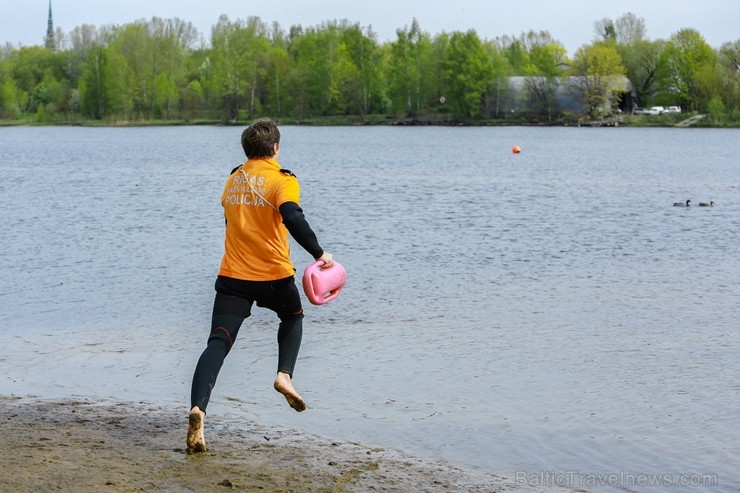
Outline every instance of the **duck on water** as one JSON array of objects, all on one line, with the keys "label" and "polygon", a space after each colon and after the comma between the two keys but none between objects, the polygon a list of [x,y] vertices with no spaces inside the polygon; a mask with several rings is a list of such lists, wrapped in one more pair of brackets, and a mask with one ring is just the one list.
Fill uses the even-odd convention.
[{"label": "duck on water", "polygon": [[691,200],[686,200],[686,202],[676,202],[672,205],[675,207],[690,207]]}]

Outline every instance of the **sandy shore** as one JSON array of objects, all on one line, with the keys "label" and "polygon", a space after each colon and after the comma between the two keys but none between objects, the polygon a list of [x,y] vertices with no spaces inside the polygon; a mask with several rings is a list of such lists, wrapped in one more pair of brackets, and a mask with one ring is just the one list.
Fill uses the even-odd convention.
[{"label": "sandy shore", "polygon": [[497,476],[473,476],[449,465],[407,457],[396,451],[368,448],[356,443],[341,443],[282,430],[271,430],[247,421],[230,422],[208,417],[206,438],[210,451],[204,454],[187,456],[184,443],[188,416],[182,409],[163,408],[143,403],[106,403],[84,400],[55,400],[13,397],[3,397],[1,406],[3,418],[0,422],[3,450],[0,456],[0,491],[29,492],[34,491],[115,492],[146,491],[187,492],[261,491],[266,492],[363,492],[374,491],[397,492],[471,492],[534,491]]}]

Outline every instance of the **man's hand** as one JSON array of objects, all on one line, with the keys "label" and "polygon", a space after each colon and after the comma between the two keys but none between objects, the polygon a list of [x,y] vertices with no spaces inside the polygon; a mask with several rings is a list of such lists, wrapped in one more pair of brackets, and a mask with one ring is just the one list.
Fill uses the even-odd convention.
[{"label": "man's hand", "polygon": [[320,260],[324,262],[323,266],[320,267],[325,268],[326,268],[331,266],[333,262],[333,256],[332,254],[328,252],[324,252],[320,258],[316,259],[316,260]]}]

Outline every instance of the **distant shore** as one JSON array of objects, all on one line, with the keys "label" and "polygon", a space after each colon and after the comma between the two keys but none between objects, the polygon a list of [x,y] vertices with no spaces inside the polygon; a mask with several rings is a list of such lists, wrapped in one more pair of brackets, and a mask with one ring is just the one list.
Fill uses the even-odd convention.
[{"label": "distant shore", "polygon": [[[697,114],[651,116],[647,115],[626,115],[600,120],[574,119],[560,119],[551,121],[531,120],[520,118],[476,120],[458,119],[446,115],[430,114],[415,116],[403,117],[383,115],[302,118],[304,119],[273,117],[281,125],[320,126],[468,126],[472,127],[489,126],[500,126],[607,127],[666,127],[719,128],[740,128],[740,122],[731,122],[715,123],[705,115]],[[30,119],[0,120],[0,127],[27,126],[63,126],[108,127],[187,126],[246,126],[250,121],[238,121],[228,122],[216,119],[140,120],[60,120],[41,122]]]},{"label": "distant shore", "polygon": [[[120,493],[132,491],[187,491],[210,492],[236,491],[325,492],[461,492],[484,493],[507,491],[522,493],[536,491],[525,485],[517,485],[510,479],[493,475],[473,476],[445,463],[421,460],[390,450],[366,447],[357,443],[338,442],[281,429],[268,429],[250,421],[215,417],[207,421],[206,438],[210,452],[187,456],[184,445],[187,420],[185,411],[142,403],[112,402],[72,399],[55,400],[4,396],[3,401],[4,416],[0,423],[4,452],[0,457],[0,491],[42,491],[107,492]],[[546,491],[563,492],[568,490],[554,487]]]}]

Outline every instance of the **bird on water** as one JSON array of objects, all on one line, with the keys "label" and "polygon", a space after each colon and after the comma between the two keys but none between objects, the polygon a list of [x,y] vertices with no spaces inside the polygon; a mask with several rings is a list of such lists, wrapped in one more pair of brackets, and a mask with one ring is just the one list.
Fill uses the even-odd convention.
[{"label": "bird on water", "polygon": [[672,205],[675,207],[690,207],[690,200],[686,200],[686,202],[685,203],[681,202],[676,202]]}]

